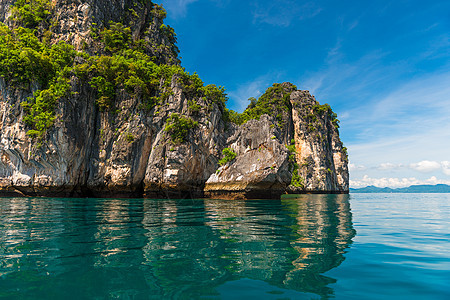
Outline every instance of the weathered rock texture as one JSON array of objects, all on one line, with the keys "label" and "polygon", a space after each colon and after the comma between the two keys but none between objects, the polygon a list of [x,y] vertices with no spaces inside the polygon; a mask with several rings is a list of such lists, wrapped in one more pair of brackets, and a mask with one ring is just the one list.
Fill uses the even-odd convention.
[{"label": "weathered rock texture", "polygon": [[235,129],[231,136],[227,140],[227,146],[233,150],[237,155],[235,160],[218,169],[207,181],[205,189],[207,195],[211,197],[228,198],[268,198],[278,197],[284,192],[291,181],[292,174],[289,169],[289,153],[286,147],[282,142],[282,131],[276,126],[273,118],[263,114],[259,120],[251,120]]},{"label": "weathered rock texture", "polygon": [[[159,92],[170,90],[169,96],[149,111],[142,108],[142,99],[123,90],[116,91],[114,109],[101,110],[96,103],[96,93],[88,83],[75,76],[70,81],[72,93],[59,100],[55,109],[56,121],[45,134],[45,139],[39,146],[27,134],[28,129],[23,120],[25,113],[21,105],[41,87],[34,81],[26,88],[13,86],[4,78],[0,77],[0,195],[85,196],[208,197],[233,198],[273,198],[285,193],[348,193],[347,158],[335,125],[328,112],[321,114],[313,110],[318,104],[307,91],[298,91],[288,84],[291,107],[282,114],[283,125],[272,116],[263,115],[257,120],[251,120],[240,126],[226,121],[224,107],[204,96],[193,94],[175,74],[167,83],[161,78]],[[101,54],[103,49],[90,35],[93,23],[106,25],[109,21],[122,22],[131,28],[133,37],[145,40],[145,52],[161,64],[178,64],[177,49],[161,29],[162,21],[161,11],[155,10],[151,2],[126,0],[86,0],[56,0],[52,12],[57,24],[52,30],[51,44],[63,40],[87,52]],[[174,143],[164,129],[168,118],[174,113],[192,118],[196,123],[182,143]],[[0,0],[0,21],[14,27],[14,22],[8,19],[13,0]],[[231,148],[237,155],[234,160],[219,166],[223,148]],[[291,185],[293,174],[297,169],[301,184]],[[295,140],[295,155],[286,148]],[[194,102],[200,109],[191,109]]]},{"label": "weathered rock texture", "polygon": [[[348,175],[346,150],[339,139],[337,121],[333,119],[332,111],[326,106],[322,106],[306,91],[294,91],[290,92],[290,102],[292,107],[289,111],[290,115],[282,117],[284,124],[281,128],[275,118],[263,114],[259,120],[251,120],[238,128],[227,140],[227,145],[233,149],[237,155],[235,159],[222,167],[207,180],[205,191],[209,197],[230,198],[271,198],[286,193],[348,193]],[[297,172],[298,180],[295,184],[292,179],[294,172]],[[291,86],[287,82],[281,86]],[[287,146],[292,143],[291,147]]]},{"label": "weathered rock texture", "polygon": [[[106,26],[111,22],[119,22],[129,25],[132,30],[132,35],[134,39],[142,38],[147,42],[145,46],[147,53],[156,57],[161,63],[179,63],[177,56],[179,50],[161,28],[166,12],[155,7],[151,1],[129,0],[53,0],[54,5],[51,11],[52,23],[57,25],[51,28],[52,36],[52,43],[56,43],[60,41],[64,41],[73,45],[76,50],[82,50],[92,53],[99,51],[97,42],[91,33],[93,28],[102,28]],[[17,25],[11,16],[12,7],[17,0],[0,0],[0,22],[13,26]],[[45,30],[41,27],[37,30],[43,35]]]},{"label": "weathered rock texture", "polygon": [[[304,180],[304,191],[311,192],[346,192],[349,188],[348,181],[349,181],[347,164],[348,164],[347,152],[339,138],[336,120],[333,121],[332,110],[324,110],[320,111],[319,103],[306,91],[296,91],[291,94],[290,100],[292,105],[292,119],[294,127],[294,134],[296,153],[296,161],[299,165],[299,174]],[[294,192],[300,189],[291,187]],[[322,106],[322,110],[327,108]]]}]

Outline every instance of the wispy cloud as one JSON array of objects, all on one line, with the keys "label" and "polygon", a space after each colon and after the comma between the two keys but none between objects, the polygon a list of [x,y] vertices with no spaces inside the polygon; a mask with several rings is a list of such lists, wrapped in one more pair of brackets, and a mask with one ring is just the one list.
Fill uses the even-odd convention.
[{"label": "wispy cloud", "polygon": [[398,169],[404,167],[404,165],[402,164],[385,163],[381,163],[377,168],[377,169],[382,170],[387,170]]},{"label": "wispy cloud", "polygon": [[450,175],[450,161],[436,161],[424,160],[422,161],[408,164],[396,163],[385,162],[371,167],[367,167],[363,165],[358,165],[351,163],[349,165],[349,171],[357,173],[361,173],[361,171],[371,170],[384,171],[405,170],[409,170],[421,173],[428,173],[432,172],[441,171],[445,175]]},{"label": "wispy cloud", "polygon": [[[380,61],[388,54],[378,49],[366,54],[354,61],[345,61],[345,57],[340,49],[342,46],[342,40],[338,38],[335,44],[330,46],[328,53],[325,59],[325,66],[315,72],[306,72],[299,81],[309,90],[319,95],[324,99],[348,95],[358,95],[363,98],[372,96],[367,91],[372,87],[381,82],[388,81],[397,74],[396,70],[399,66],[381,66]],[[353,100],[348,98],[343,100]]]},{"label": "wispy cloud", "polygon": [[348,163],[348,168],[350,172],[357,171],[363,171],[367,170],[367,167],[363,165],[357,165],[350,163],[349,165]]},{"label": "wispy cloud", "polygon": [[362,179],[358,180],[350,180],[350,187],[355,188],[359,188],[369,186],[374,186],[382,188],[384,187],[397,188],[407,187],[413,185],[425,185],[446,184],[450,184],[450,180],[445,180],[439,179],[433,176],[428,179],[424,180],[420,180],[414,177],[408,178],[390,178],[386,177],[380,178],[372,178],[366,175]]},{"label": "wispy cloud", "polygon": [[163,0],[163,5],[166,9],[170,13],[175,17],[183,17],[186,15],[187,11],[187,6],[192,3],[199,1],[200,0]]},{"label": "wispy cloud", "polygon": [[443,173],[449,176],[450,176],[450,162],[448,161],[443,161],[442,163],[441,161],[442,169]]},{"label": "wispy cloud", "polygon": [[[366,97],[361,97],[361,102],[350,100],[341,116],[341,133],[344,141],[349,149],[350,159],[354,164],[362,164],[375,166],[387,161],[408,165],[418,161],[445,161],[449,159],[450,139],[450,72],[423,76],[404,84],[401,84],[385,95],[374,92]],[[349,97],[359,98],[358,94],[349,93]]]},{"label": "wispy cloud", "polygon": [[322,9],[314,2],[307,2],[301,5],[299,5],[298,1],[290,0],[278,0],[280,1],[262,2],[253,2],[254,9],[253,12],[254,23],[264,23],[275,26],[286,27],[290,25],[295,20],[303,20],[312,18],[319,14]]}]

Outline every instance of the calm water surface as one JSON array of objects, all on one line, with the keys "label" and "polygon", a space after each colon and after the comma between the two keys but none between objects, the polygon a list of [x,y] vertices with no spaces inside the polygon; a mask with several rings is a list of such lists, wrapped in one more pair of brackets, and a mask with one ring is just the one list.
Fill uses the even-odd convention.
[{"label": "calm water surface", "polygon": [[0,198],[0,299],[330,299],[450,299],[450,194],[354,194],[350,195],[307,195],[276,200],[234,201],[206,200],[90,199],[17,198]]}]

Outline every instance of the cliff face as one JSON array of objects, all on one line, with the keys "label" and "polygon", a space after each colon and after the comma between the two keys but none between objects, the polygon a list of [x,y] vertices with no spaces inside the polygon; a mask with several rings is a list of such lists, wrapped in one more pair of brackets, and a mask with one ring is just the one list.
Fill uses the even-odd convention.
[{"label": "cliff face", "polygon": [[339,138],[338,129],[338,123],[336,116],[328,105],[321,105],[306,91],[297,91],[290,83],[284,83],[278,86],[284,90],[288,107],[287,114],[277,114],[278,118],[271,117],[265,114],[261,116],[259,120],[251,120],[237,128],[235,132],[228,138],[227,144],[236,154],[236,158],[222,167],[208,179],[205,190],[209,196],[219,198],[237,197],[248,198],[271,198],[284,193],[344,193],[348,191],[347,153]]},{"label": "cliff face", "polygon": [[[179,65],[173,29],[163,24],[165,10],[149,1],[123,0],[108,1],[98,0],[80,1],[76,0],[38,1],[44,6],[29,18],[26,9],[27,0],[0,0],[0,21],[8,26],[2,26],[0,85],[0,195],[90,196],[203,197],[247,198],[276,197],[283,193],[322,192],[348,192],[348,177],[346,153],[339,138],[335,116],[329,107],[321,106],[305,91],[299,91],[287,82],[258,100],[257,106],[284,96],[283,108],[277,111],[276,117],[263,114],[254,115],[254,110],[249,109],[246,122],[231,120],[223,90],[213,85],[205,86],[197,76],[186,73]],[[223,153],[228,153],[232,156],[223,161]]]},{"label": "cliff face", "polygon": [[[347,151],[339,139],[338,124],[337,116],[332,111],[328,105],[321,105],[306,91],[296,91],[291,94],[290,100],[292,105],[292,118],[294,126],[294,134],[296,154],[295,156],[298,167],[299,176],[304,179],[304,185],[303,190],[310,192],[318,191],[341,192],[348,191],[349,187],[348,165]],[[293,191],[298,191],[298,188],[292,188]]]},{"label": "cliff face", "polygon": [[267,115],[262,115],[260,120],[251,120],[237,128],[228,138],[226,144],[236,155],[235,159],[221,167],[214,173],[210,177],[206,183],[205,191],[209,197],[220,198],[273,198],[283,194],[290,182],[292,175],[289,169],[289,153],[282,141],[283,131],[275,125],[275,120]]},{"label": "cliff face", "polygon": [[145,52],[151,56],[155,56],[162,63],[179,63],[177,56],[179,50],[173,42],[173,37],[166,32],[171,30],[166,26],[162,27],[166,13],[162,7],[154,4],[149,0],[55,0],[38,0],[34,1],[26,0],[0,0],[0,21],[11,27],[17,27],[21,25],[28,25],[15,18],[13,7],[16,2],[20,3],[29,4],[35,9],[30,12],[34,14],[39,13],[39,5],[43,4],[48,13],[44,21],[34,26],[40,36],[51,31],[51,43],[55,44],[60,41],[64,41],[74,46],[76,50],[84,50],[90,54],[97,53],[102,53],[94,34],[98,28],[105,28],[112,22],[119,22],[130,27],[132,38],[145,40]]}]

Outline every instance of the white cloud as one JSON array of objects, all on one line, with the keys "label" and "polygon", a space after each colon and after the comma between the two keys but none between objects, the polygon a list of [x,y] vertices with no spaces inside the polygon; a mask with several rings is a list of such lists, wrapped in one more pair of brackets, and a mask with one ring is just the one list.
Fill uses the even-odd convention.
[{"label": "white cloud", "polygon": [[403,165],[403,164],[384,163],[381,163],[378,167],[379,170],[387,170],[398,169],[404,166]]},{"label": "white cloud", "polygon": [[[413,135],[393,136],[378,137],[366,142],[352,143],[345,143],[349,152],[349,157],[353,164],[363,164],[369,166],[379,166],[387,161],[392,162],[403,162],[405,167],[404,170],[413,169],[408,167],[413,163],[427,160],[431,157],[437,161],[445,161],[449,158],[450,140],[450,121],[441,123],[441,127],[434,128],[430,126],[429,131],[415,134]],[[348,129],[344,128],[340,130],[341,136],[345,142],[345,135]],[[348,127],[345,125],[342,127]]]},{"label": "white cloud", "polygon": [[443,173],[449,176],[450,176],[450,161],[442,161],[441,164]]},{"label": "white cloud", "polygon": [[355,188],[359,188],[369,186],[374,186],[382,188],[384,187],[397,188],[407,187],[413,185],[429,185],[442,184],[446,184],[450,185],[450,180],[446,180],[438,179],[434,176],[433,176],[428,179],[424,180],[420,180],[413,177],[409,178],[385,178],[387,177],[379,178],[372,178],[367,175],[365,175],[362,179],[350,180],[350,187]]},{"label": "white cloud", "polygon": [[364,165],[356,165],[351,163],[347,165],[349,166],[348,167],[349,171],[363,171],[367,169]]},{"label": "white cloud", "polygon": [[411,164],[410,167],[411,168],[417,171],[422,172],[432,172],[441,169],[441,164],[435,161],[430,161],[426,160],[420,162]]},{"label": "white cloud", "polygon": [[405,164],[396,164],[388,162],[379,164],[376,166],[371,166],[367,167],[363,165],[359,165],[351,162],[348,166],[350,172],[355,173],[363,171],[370,171],[372,177],[374,173],[389,174],[385,172],[398,171],[402,171],[403,173],[408,170],[423,173],[428,173],[441,171],[445,175],[450,176],[450,161],[441,161],[441,162],[426,160],[415,163]]}]

